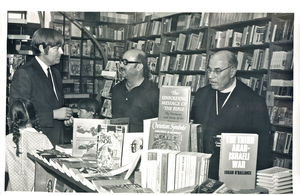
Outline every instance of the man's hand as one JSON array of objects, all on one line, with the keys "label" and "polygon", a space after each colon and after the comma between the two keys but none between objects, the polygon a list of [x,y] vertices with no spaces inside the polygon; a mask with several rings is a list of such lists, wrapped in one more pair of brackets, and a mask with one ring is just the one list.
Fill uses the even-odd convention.
[{"label": "man's hand", "polygon": [[72,115],[72,109],[67,107],[63,107],[55,110],[53,110],[53,117],[54,119],[63,120],[69,119]]},{"label": "man's hand", "polygon": [[71,126],[73,123],[73,117],[72,115],[69,119],[64,121],[64,125],[67,126]]}]

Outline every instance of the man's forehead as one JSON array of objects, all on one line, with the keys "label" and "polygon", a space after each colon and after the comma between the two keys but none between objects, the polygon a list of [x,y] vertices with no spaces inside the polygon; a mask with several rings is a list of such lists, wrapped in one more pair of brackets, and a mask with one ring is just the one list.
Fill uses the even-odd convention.
[{"label": "man's forehead", "polygon": [[209,65],[211,67],[217,67],[215,68],[221,67],[219,68],[227,67],[229,63],[228,60],[227,60],[224,58],[214,58],[210,60]]}]

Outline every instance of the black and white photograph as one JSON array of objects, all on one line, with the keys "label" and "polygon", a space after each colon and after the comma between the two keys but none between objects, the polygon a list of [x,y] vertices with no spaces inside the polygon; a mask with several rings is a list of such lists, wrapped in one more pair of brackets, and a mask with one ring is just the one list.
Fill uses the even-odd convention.
[{"label": "black and white photograph", "polygon": [[[61,2],[56,0],[44,3],[31,0],[13,0],[0,8],[0,62],[7,67],[1,71],[1,122],[3,133],[0,137],[2,157],[0,161],[0,194],[34,192],[71,193],[173,193],[296,194],[300,192],[299,142],[299,77],[299,67],[300,3],[291,0],[270,2],[229,0],[225,1],[214,0],[210,1],[183,0],[169,1],[144,1],[130,0]],[[168,88],[179,91],[186,88],[186,94],[180,96],[164,92]],[[93,170],[93,175],[87,174],[82,170]],[[107,129],[104,134],[101,129],[101,125]],[[81,163],[68,163],[74,160]],[[169,145],[179,142],[178,146]]]}]

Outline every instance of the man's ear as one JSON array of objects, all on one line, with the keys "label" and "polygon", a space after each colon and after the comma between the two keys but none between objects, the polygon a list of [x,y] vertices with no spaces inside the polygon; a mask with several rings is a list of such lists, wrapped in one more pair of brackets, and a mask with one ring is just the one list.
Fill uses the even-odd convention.
[{"label": "man's ear", "polygon": [[45,51],[42,44],[40,44],[38,48],[39,48],[39,50],[43,55],[45,52]]},{"label": "man's ear", "polygon": [[143,69],[143,64],[142,63],[138,63],[136,67],[137,70],[139,71]]}]

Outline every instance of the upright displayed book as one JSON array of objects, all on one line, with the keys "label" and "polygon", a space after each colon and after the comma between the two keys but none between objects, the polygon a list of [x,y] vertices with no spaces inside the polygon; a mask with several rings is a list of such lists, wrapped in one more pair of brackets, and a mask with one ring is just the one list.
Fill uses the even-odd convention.
[{"label": "upright displayed book", "polygon": [[85,154],[90,153],[96,154],[97,138],[98,134],[100,131],[102,126],[109,123],[108,120],[100,119],[88,119],[74,118],[73,127],[73,141],[72,156],[77,157],[81,157]]},{"label": "upright displayed book", "polygon": [[190,124],[188,123],[169,122],[167,121],[153,120],[155,121],[151,121],[149,140],[149,149],[166,149],[180,151],[189,151],[190,145]]},{"label": "upright displayed book", "polygon": [[122,158],[123,136],[126,131],[127,133],[128,125],[114,124],[110,124],[110,121],[106,119],[74,119],[73,126],[73,142],[72,155],[75,157],[81,157],[86,159],[91,160],[97,161],[98,166],[104,169],[115,169],[120,167]]},{"label": "upright displayed book", "polygon": [[219,174],[219,179],[226,184],[226,186],[235,190],[250,189],[255,189],[256,164],[257,160],[258,138],[258,134],[229,133],[221,133],[221,140]]},{"label": "upright displayed book", "polygon": [[292,171],[293,170],[276,166],[275,167],[267,168],[268,169],[259,170],[257,173],[257,178],[256,183],[257,185],[268,189],[270,194],[271,193],[279,194],[284,193],[293,193],[293,186]]},{"label": "upright displayed book", "polygon": [[188,123],[189,121],[190,106],[191,88],[188,86],[161,86],[160,90],[159,105],[159,114],[158,116],[159,120],[165,121],[176,122],[181,122]]}]

